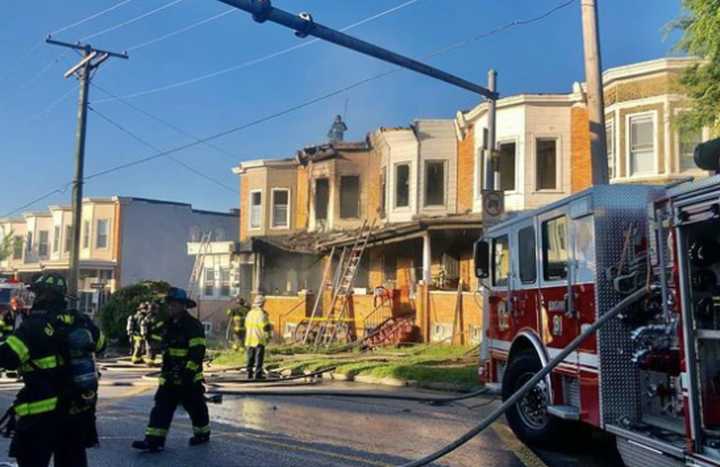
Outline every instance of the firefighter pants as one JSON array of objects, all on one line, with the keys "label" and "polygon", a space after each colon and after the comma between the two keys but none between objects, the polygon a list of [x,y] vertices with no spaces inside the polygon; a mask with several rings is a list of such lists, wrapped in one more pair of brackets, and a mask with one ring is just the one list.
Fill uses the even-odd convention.
[{"label": "firefighter pants", "polygon": [[209,435],[210,431],[208,410],[202,383],[198,382],[190,385],[178,385],[164,384],[160,385],[155,396],[155,404],[151,412],[149,424],[145,434],[148,442],[163,445],[173,418],[174,412],[180,403],[190,416],[194,435]]},{"label": "firefighter pants", "polygon": [[247,372],[248,378],[258,377],[263,375],[263,370],[265,349],[265,345],[259,345],[254,347],[249,347],[246,349],[247,363]]},{"label": "firefighter pants", "polygon": [[54,467],[88,467],[85,445],[85,434],[79,426],[75,426],[73,420],[53,416],[40,416],[35,420],[29,423],[19,422],[10,446],[10,456],[15,458],[19,467],[48,467],[52,457]]},{"label": "firefighter pants", "polygon": [[144,340],[145,345],[146,357],[146,363],[152,364],[157,363],[157,358],[162,352],[161,342],[158,340],[150,338]]},{"label": "firefighter pants", "polygon": [[132,336],[132,346],[131,361],[134,363],[143,361],[143,357],[145,352],[144,345],[144,339],[140,336]]},{"label": "firefighter pants", "polygon": [[232,342],[232,349],[236,351],[241,350],[244,346],[245,334],[244,330],[238,332],[234,331],[233,330],[231,338]]}]

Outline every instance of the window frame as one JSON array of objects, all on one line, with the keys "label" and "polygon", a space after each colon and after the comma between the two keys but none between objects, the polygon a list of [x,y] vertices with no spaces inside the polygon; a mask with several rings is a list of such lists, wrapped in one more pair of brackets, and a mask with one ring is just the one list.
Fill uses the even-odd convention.
[{"label": "window frame", "polygon": [[606,149],[608,157],[608,179],[611,180],[618,177],[618,167],[616,158],[616,146],[615,123],[614,118],[608,119],[606,116],[606,123],[605,127],[606,135]]},{"label": "window frame", "polygon": [[[545,193],[552,193],[561,192],[562,182],[561,159],[562,138],[557,135],[543,135],[541,134],[534,137],[534,169],[535,175],[534,186],[536,192]],[[555,145],[555,188],[540,188],[538,167],[539,161],[538,153],[539,147],[539,143],[545,141],[554,141]]]},{"label": "window frame", "polygon": [[[248,230],[261,230],[262,228],[264,218],[263,205],[263,190],[259,189],[249,190],[248,205]],[[260,194],[260,202],[258,205],[259,219],[257,219],[257,226],[253,225],[253,206],[254,208],[253,199],[255,194]]]},{"label": "window frame", "polygon": [[25,237],[25,249],[26,253],[32,254],[33,244],[33,231],[27,231]]},{"label": "window frame", "polygon": [[[329,220],[330,206],[331,194],[330,185],[330,181],[329,177],[321,176],[323,177],[318,177],[313,180],[313,199],[312,203],[313,211],[313,217],[315,222],[326,222]],[[325,215],[321,217],[319,216],[318,203],[318,182],[324,181],[327,189],[326,196],[324,213]]]},{"label": "window frame", "polygon": [[25,237],[22,235],[13,235],[13,245],[12,260],[22,260],[24,251],[25,250],[24,245]]},{"label": "window frame", "polygon": [[[519,173],[518,166],[519,161],[518,158],[519,138],[515,137],[502,139],[497,141],[497,152],[498,156],[497,169],[497,173],[500,174],[500,185],[499,189],[506,194],[513,194],[518,193],[518,174]],[[508,145],[513,143],[514,147],[514,161],[513,186],[512,190],[502,190],[502,174],[499,160],[501,151],[503,145]]]},{"label": "window frame", "polygon": [[[271,188],[271,219],[270,228],[274,230],[285,230],[290,228],[291,222],[291,192],[289,188],[277,187],[279,188]],[[275,206],[275,194],[281,192],[286,192],[287,194],[286,215],[285,224],[281,225],[276,225]]]},{"label": "window frame", "polygon": [[[537,238],[537,232],[534,223],[529,224],[518,227],[517,231],[518,267],[518,278],[520,286],[532,286],[538,283],[539,273],[538,275],[537,260],[538,245]],[[531,232],[532,244],[532,254],[525,254],[523,247],[522,234],[528,230]],[[528,258],[532,265],[532,269],[533,275],[532,280],[526,280],[523,276],[523,258]]]},{"label": "window frame", "polygon": [[83,221],[82,244],[82,249],[86,250],[90,248],[90,242],[91,232],[92,228],[90,220],[85,220]]},{"label": "window frame", "polygon": [[[72,243],[73,225],[65,225],[65,238],[63,244],[64,249],[63,253],[69,254],[72,248]],[[83,245],[84,250],[88,248]],[[89,234],[89,227],[88,229],[88,236]],[[90,221],[85,221],[88,222],[88,226]]]},{"label": "window frame", "polygon": [[[681,149],[682,145],[681,136],[682,129],[679,127],[674,130],[676,159],[677,167],[677,172],[680,174],[694,174],[707,172],[695,165],[693,166],[695,167],[683,169],[681,164],[682,160],[682,156]],[[701,142],[704,142],[711,138],[711,133],[708,127],[703,127],[701,130]],[[683,113],[681,111],[677,113]],[[694,158],[693,163],[694,165]]]},{"label": "window frame", "polygon": [[[652,110],[634,113],[625,114],[626,131],[625,138],[626,166],[627,178],[635,178],[652,177],[658,175],[658,139],[659,129],[658,114],[657,110]],[[632,120],[646,117],[650,117],[653,125],[653,149],[652,153],[653,157],[653,170],[649,172],[633,173],[632,162]]]},{"label": "window frame", "polygon": [[[510,247],[511,245],[509,233],[505,233],[492,238],[491,243],[491,283],[493,288],[504,289],[509,288],[512,274],[512,260]],[[507,250],[507,275],[503,278],[503,282],[498,281],[497,270],[497,244],[500,239],[505,239]]]},{"label": "window frame", "polygon": [[[359,219],[362,217],[361,200],[362,186],[362,182],[360,174],[348,174],[339,176],[339,188],[338,199],[339,203],[338,210],[338,218],[345,220]],[[349,216],[343,215],[343,179],[349,179],[351,178],[357,180],[357,200],[355,208],[356,215]]]},{"label": "window frame", "polygon": [[[540,219],[540,244],[542,271],[541,276],[543,283],[562,283],[570,280],[570,272],[569,268],[572,252],[570,238],[571,218],[564,212],[552,212]],[[548,276],[548,249],[546,246],[546,233],[545,226],[551,222],[559,220],[564,218],[565,224],[565,243],[564,248],[565,254],[564,265],[564,275],[560,277]]]},{"label": "window frame", "polygon": [[54,225],[53,228],[53,238],[52,251],[53,255],[58,254],[60,253],[61,233],[61,226],[59,225]]},{"label": "window frame", "polygon": [[[215,297],[217,289],[217,277],[215,267],[205,267],[203,274],[202,293],[204,297]],[[208,287],[211,287],[212,293],[208,293]],[[211,275],[212,280],[208,280],[208,275]]]},{"label": "window frame", "polygon": [[229,266],[220,266],[219,271],[219,297],[230,297],[232,292],[232,288],[231,269]]},{"label": "window frame", "polygon": [[[412,186],[411,182],[412,178],[412,163],[408,161],[393,163],[393,210],[411,210],[411,200]],[[398,194],[399,182],[398,171],[400,167],[407,167],[407,205],[398,205]]]},{"label": "window frame", "polygon": [[[448,181],[449,177],[448,170],[448,160],[444,159],[427,159],[423,161],[423,207],[428,208],[446,208],[448,203]],[[442,204],[429,204],[428,199],[428,189],[429,185],[428,180],[429,166],[432,164],[439,164],[442,168],[443,189],[441,190],[442,198]]]},{"label": "window frame", "polygon": [[50,252],[50,234],[49,230],[38,230],[37,242],[38,252],[38,257],[43,258],[48,257]]},{"label": "window frame", "polygon": [[[101,219],[97,219],[95,223],[95,248],[99,250],[107,250],[110,246],[110,219],[105,218]],[[101,224],[105,226],[105,231],[103,236],[105,241],[103,245],[101,245],[101,233],[102,229],[100,228]]]}]

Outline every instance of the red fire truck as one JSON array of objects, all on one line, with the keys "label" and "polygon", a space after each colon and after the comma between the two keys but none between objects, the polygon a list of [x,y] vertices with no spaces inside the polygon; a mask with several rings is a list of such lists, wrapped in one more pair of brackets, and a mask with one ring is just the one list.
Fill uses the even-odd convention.
[{"label": "red fire truck", "polygon": [[627,466],[720,466],[720,175],[697,182],[688,182],[672,187],[617,185],[595,187],[532,212],[520,214],[488,229],[476,246],[476,270],[483,283],[486,337],[481,354],[480,376],[490,385],[499,385],[506,400],[603,313],[643,287],[651,292],[591,336],[505,414],[518,437],[535,444],[550,441],[574,423],[587,423],[616,435],[618,448]]}]

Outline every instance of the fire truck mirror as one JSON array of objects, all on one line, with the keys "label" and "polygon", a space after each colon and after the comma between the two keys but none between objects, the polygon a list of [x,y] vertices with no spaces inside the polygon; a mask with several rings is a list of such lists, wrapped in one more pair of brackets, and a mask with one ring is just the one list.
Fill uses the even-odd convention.
[{"label": "fire truck mirror", "polygon": [[474,250],[474,254],[475,276],[481,279],[485,279],[490,276],[490,272],[489,268],[490,264],[490,244],[486,241],[482,240],[475,243]]},{"label": "fire truck mirror", "polygon": [[717,172],[715,173],[720,173],[720,138],[718,138],[698,145],[695,150],[694,155],[694,160],[697,166],[702,169]]}]

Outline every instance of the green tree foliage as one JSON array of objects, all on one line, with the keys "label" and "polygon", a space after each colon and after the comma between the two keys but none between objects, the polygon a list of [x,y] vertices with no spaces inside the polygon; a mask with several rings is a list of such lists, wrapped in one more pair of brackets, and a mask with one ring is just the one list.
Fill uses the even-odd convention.
[{"label": "green tree foliage", "polygon": [[683,75],[681,80],[692,103],[692,107],[688,112],[684,112],[678,123],[684,128],[697,130],[703,127],[712,127],[716,132],[720,130],[720,0],[682,0],[685,15],[670,24],[670,29],[676,29],[681,30],[683,34],[677,45],[678,49],[691,55],[700,57],[704,59],[703,63],[692,66]]},{"label": "green tree foliage", "polygon": [[100,318],[103,331],[110,339],[116,339],[121,342],[127,342],[126,325],[128,316],[136,312],[138,307],[142,302],[158,300],[164,296],[170,287],[169,283],[163,282],[148,281],[123,288],[115,292],[100,311]]},{"label": "green tree foliage", "polygon": [[4,260],[10,256],[13,250],[14,243],[14,239],[13,232],[11,232],[4,236],[5,237],[0,237],[0,261]]}]

